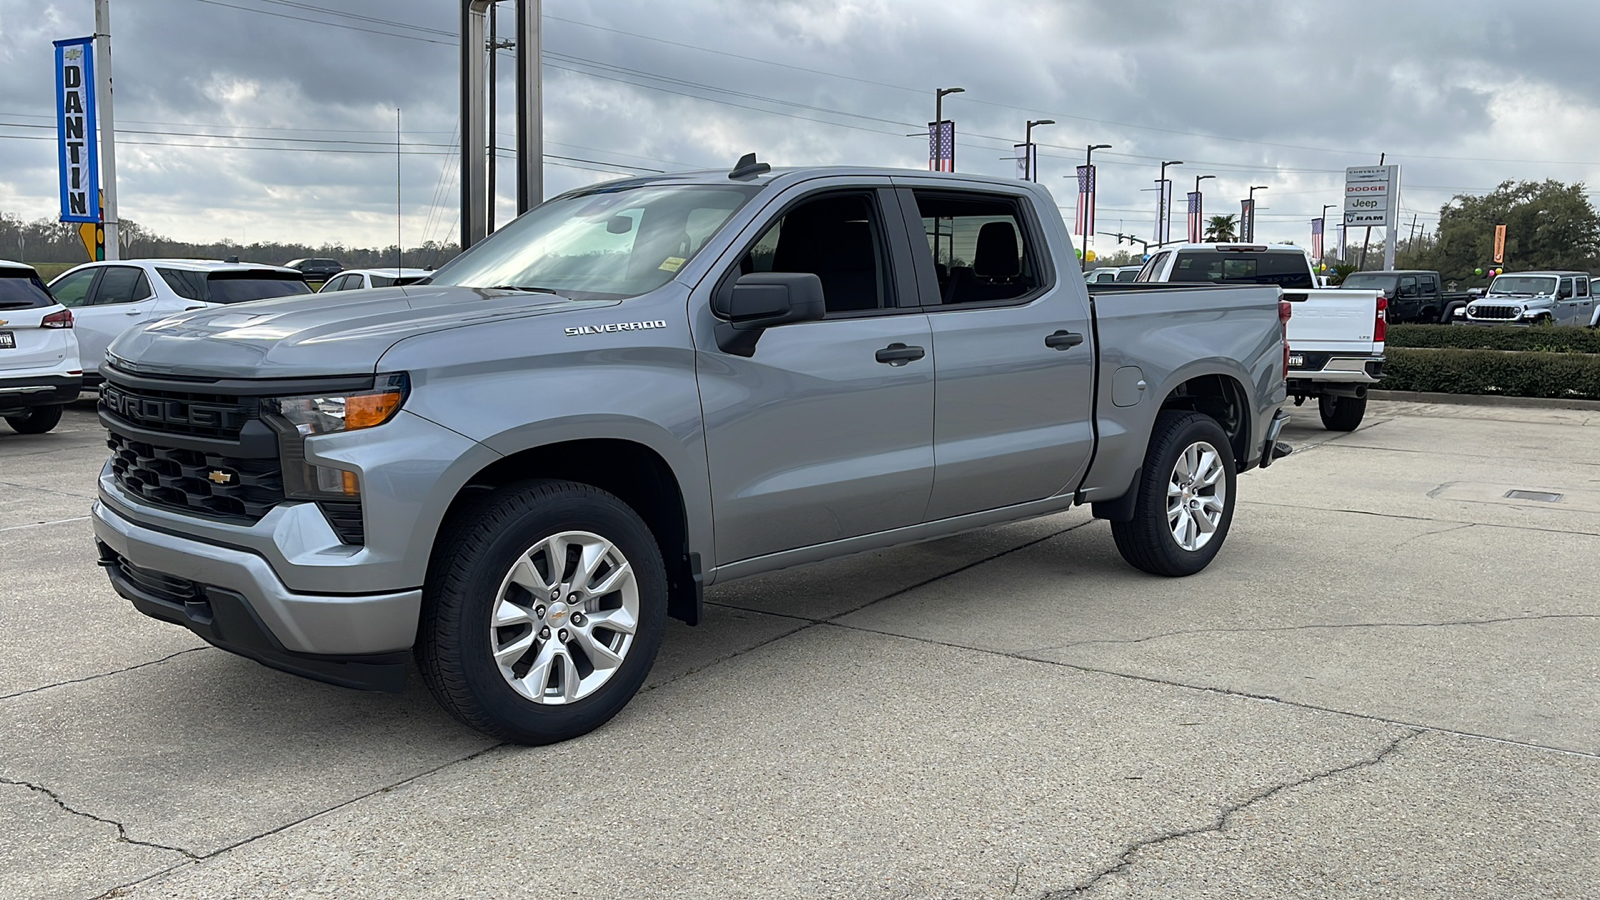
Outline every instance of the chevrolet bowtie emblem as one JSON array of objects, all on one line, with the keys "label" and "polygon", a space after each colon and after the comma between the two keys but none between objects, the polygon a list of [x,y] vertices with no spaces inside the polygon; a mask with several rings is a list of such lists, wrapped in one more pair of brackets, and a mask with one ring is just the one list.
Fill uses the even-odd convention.
[{"label": "chevrolet bowtie emblem", "polygon": [[221,470],[213,470],[208,473],[207,478],[214,483],[221,485],[233,484],[238,478],[232,473]]},{"label": "chevrolet bowtie emblem", "polygon": [[5,326],[8,322],[8,320],[0,319],[0,326]]}]

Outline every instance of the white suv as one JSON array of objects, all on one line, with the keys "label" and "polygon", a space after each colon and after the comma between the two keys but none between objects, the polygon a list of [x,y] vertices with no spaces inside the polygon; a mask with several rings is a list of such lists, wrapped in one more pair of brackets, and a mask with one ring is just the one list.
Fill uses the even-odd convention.
[{"label": "white suv", "polygon": [[433,270],[389,267],[384,268],[344,270],[324,283],[318,292],[323,293],[407,285],[419,282],[433,275]]},{"label": "white suv", "polygon": [[28,435],[48,432],[59,422],[65,405],[79,394],[83,377],[72,312],[55,301],[33,267],[0,259],[0,415],[14,431]]},{"label": "white suv", "polygon": [[223,304],[310,293],[302,272],[294,269],[259,264],[180,259],[143,259],[91,262],[73,268],[50,283],[50,291],[61,304],[74,311],[86,387],[100,383],[98,368],[110,343],[128,328],[187,310]]}]

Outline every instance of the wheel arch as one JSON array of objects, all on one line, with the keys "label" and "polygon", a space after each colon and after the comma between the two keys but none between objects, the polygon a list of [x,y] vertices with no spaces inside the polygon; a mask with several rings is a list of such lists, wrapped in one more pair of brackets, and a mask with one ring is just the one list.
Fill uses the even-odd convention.
[{"label": "wheel arch", "polygon": [[1182,409],[1202,413],[1216,420],[1227,436],[1238,467],[1241,472],[1250,466],[1254,413],[1245,387],[1234,374],[1211,372],[1192,376],[1171,388],[1163,399],[1159,409]]},{"label": "wheel arch", "polygon": [[496,489],[533,478],[564,480],[586,484],[613,494],[638,513],[657,540],[668,575],[668,615],[692,625],[698,623],[701,609],[701,570],[698,553],[691,551],[688,511],[683,487],[673,468],[657,450],[641,442],[621,438],[581,438],[533,446],[504,455],[479,469],[458,489],[445,514],[441,531],[457,517],[467,514],[475,501]]}]

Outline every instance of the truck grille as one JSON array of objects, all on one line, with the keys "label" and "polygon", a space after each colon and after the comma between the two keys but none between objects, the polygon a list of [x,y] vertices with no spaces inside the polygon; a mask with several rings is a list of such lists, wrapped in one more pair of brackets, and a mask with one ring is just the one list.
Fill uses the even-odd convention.
[{"label": "truck grille", "polygon": [[1474,306],[1469,311],[1472,318],[1481,319],[1511,320],[1517,318],[1520,311],[1517,307],[1505,306]]},{"label": "truck grille", "polygon": [[257,521],[286,497],[278,459],[243,458],[196,450],[162,446],[131,439],[112,432],[109,438],[112,474],[120,487],[152,504],[182,511]]},{"label": "truck grille", "polygon": [[132,389],[108,383],[101,388],[99,404],[102,411],[144,429],[172,434],[236,440],[247,421],[259,414],[259,399],[148,389]]}]

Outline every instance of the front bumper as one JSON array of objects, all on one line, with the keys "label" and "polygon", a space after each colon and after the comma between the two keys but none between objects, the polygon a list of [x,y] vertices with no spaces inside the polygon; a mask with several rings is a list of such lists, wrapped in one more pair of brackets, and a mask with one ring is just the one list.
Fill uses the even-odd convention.
[{"label": "front bumper", "polygon": [[339,684],[376,689],[398,689],[406,654],[414,643],[421,603],[421,589],[369,594],[312,594],[289,591],[264,558],[250,552],[200,541],[140,525],[98,500],[91,514],[101,557],[115,589],[145,614],[182,625],[216,645],[280,669]]},{"label": "front bumper", "polygon": [[72,402],[79,394],[83,385],[82,375],[59,375],[41,375],[16,378],[0,378],[0,411],[20,411],[40,406],[61,405]]}]

